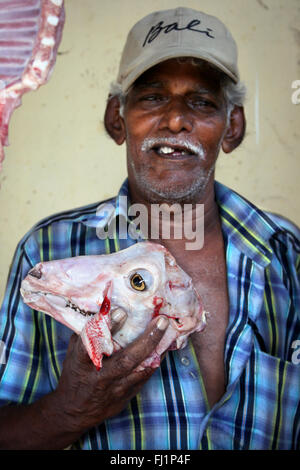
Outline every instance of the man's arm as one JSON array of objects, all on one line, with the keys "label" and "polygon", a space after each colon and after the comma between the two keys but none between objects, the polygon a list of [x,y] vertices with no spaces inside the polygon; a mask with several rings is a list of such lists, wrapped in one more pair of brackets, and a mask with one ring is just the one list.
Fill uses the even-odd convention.
[{"label": "man's arm", "polygon": [[61,376],[56,390],[30,405],[18,405],[6,406],[0,409],[0,449],[45,449],[63,449],[77,440],[85,431],[122,411],[131,398],[135,396],[153,373],[155,369],[147,369],[136,373],[135,368],[152,353],[160,341],[168,324],[167,318],[160,317],[151,323],[143,334],[126,348],[117,352],[110,357],[103,360],[103,366],[100,371],[96,370],[85,349],[79,336],[73,335],[70,341]]}]

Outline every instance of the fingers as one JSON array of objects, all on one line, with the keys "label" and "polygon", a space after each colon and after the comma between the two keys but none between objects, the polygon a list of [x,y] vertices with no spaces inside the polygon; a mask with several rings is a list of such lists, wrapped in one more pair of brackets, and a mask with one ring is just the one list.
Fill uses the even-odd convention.
[{"label": "fingers", "polygon": [[[120,377],[124,377],[125,374],[131,372],[135,369],[147,358],[152,354],[161,340],[169,324],[168,317],[161,316],[150,324],[143,334],[136,340],[130,344],[124,349],[119,351],[106,360],[105,374],[113,378]],[[103,372],[104,374],[104,367]]]},{"label": "fingers", "polygon": [[120,307],[118,307],[112,312],[111,317],[111,332],[112,336],[118,331],[121,329],[125,322],[127,318],[127,313]]},{"label": "fingers", "polygon": [[126,401],[130,401],[141,389],[154,373],[156,369],[148,368],[141,371],[137,371],[139,372],[134,371],[126,376],[115,382],[114,395],[120,399],[123,397],[126,397]]},{"label": "fingers", "polygon": [[77,333],[73,333],[70,338],[69,344],[68,346],[67,357],[72,357],[73,359],[74,360],[79,361],[80,364],[85,366],[88,365],[93,365],[90,358],[88,353],[83,343],[81,336],[76,334]]}]

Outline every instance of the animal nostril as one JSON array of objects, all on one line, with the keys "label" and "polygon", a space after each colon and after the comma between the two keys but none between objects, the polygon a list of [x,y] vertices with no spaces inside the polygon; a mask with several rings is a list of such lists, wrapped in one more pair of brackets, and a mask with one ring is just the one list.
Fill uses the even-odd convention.
[{"label": "animal nostril", "polygon": [[40,279],[42,277],[42,273],[37,269],[36,268],[32,268],[28,273],[30,275],[38,279]]}]

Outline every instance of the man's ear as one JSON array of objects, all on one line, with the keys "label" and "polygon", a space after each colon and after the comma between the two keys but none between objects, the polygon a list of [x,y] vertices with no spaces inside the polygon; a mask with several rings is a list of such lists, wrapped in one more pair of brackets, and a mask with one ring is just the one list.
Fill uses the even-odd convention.
[{"label": "man's ear", "polygon": [[118,145],[122,145],[125,140],[126,135],[125,128],[124,120],[120,115],[120,102],[118,96],[113,97],[108,99],[108,100],[104,117],[104,122],[105,128],[107,132]]},{"label": "man's ear", "polygon": [[246,122],[244,114],[244,107],[235,106],[233,110],[231,111],[230,122],[222,143],[222,148],[225,153],[229,153],[239,146],[243,139],[245,134],[246,126]]}]

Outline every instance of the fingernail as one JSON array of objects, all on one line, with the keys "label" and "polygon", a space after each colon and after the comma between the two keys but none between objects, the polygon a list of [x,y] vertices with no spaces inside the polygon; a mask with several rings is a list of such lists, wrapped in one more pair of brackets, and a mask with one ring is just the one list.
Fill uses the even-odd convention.
[{"label": "fingernail", "polygon": [[169,323],[169,321],[167,317],[163,316],[161,317],[160,317],[156,324],[158,329],[163,330],[165,330],[167,327]]},{"label": "fingernail", "polygon": [[118,307],[111,313],[111,319],[115,322],[120,322],[126,315],[126,313],[122,308]]}]

